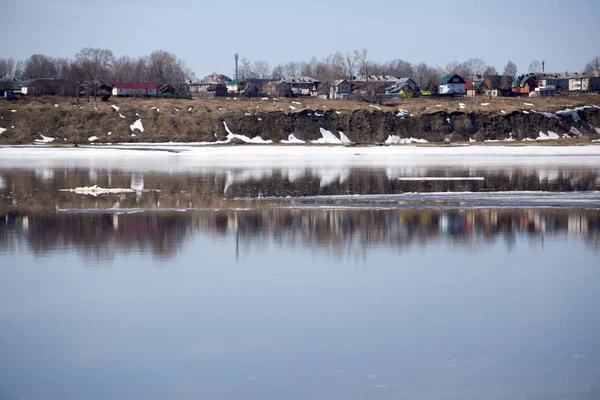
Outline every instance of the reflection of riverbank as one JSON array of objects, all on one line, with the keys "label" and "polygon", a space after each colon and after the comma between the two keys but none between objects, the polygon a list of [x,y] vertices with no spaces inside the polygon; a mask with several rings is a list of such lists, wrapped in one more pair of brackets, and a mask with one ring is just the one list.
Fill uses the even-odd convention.
[{"label": "reflection of riverbank", "polygon": [[[0,212],[29,212],[54,211],[58,209],[161,208],[205,208],[244,207],[243,203],[231,199],[244,198],[361,194],[365,195],[382,194],[449,192],[487,192],[510,191],[580,192],[600,190],[600,175],[597,169],[586,167],[491,168],[485,167],[406,166],[402,167],[370,168],[321,168],[313,167],[283,168],[208,168],[175,174],[159,173],[125,172],[109,169],[50,169],[0,170]],[[61,191],[61,190],[96,185],[102,188],[136,190],[133,194],[106,193],[95,196]]]},{"label": "reflection of riverbank", "polygon": [[416,245],[425,245],[430,241],[443,240],[453,245],[473,248],[477,246],[502,241],[509,249],[521,238],[537,239],[542,245],[545,237],[578,237],[596,249],[600,249],[600,212],[575,210],[476,210],[454,211],[417,210],[362,211],[341,210],[302,210],[272,209],[260,211],[232,211],[165,214],[161,213],[126,214],[0,214],[0,250],[10,252],[27,247],[37,255],[74,248],[86,258],[109,259],[117,252],[125,253],[150,249],[156,257],[173,257],[186,240],[196,234],[218,237],[236,238],[237,251],[264,246],[271,242],[287,247],[328,249],[340,257],[362,251],[372,245],[403,249]]}]

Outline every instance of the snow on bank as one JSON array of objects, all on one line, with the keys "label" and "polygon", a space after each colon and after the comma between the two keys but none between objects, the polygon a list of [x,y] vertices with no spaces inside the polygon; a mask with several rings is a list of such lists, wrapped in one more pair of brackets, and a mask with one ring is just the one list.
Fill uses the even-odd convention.
[{"label": "snow on bank", "polygon": [[290,134],[287,140],[281,140],[280,143],[285,144],[301,144],[305,143],[305,141],[298,139],[293,135],[295,134]]},{"label": "snow on bank", "polygon": [[240,140],[246,143],[261,144],[268,144],[273,143],[272,140],[264,140],[259,136],[252,138],[250,138],[244,135],[235,134],[231,132],[227,125],[225,121],[223,121],[224,128],[228,134],[227,136],[227,140],[223,141],[218,141],[214,144],[224,144],[228,143],[235,138]]},{"label": "snow on bank", "polygon": [[115,105],[111,105],[111,106],[114,110],[118,112],[120,109],[120,107]]},{"label": "snow on bank", "polygon": [[7,130],[8,129],[4,128],[0,127],[0,134],[1,136],[3,132]]},{"label": "snow on bank", "polygon": [[133,134],[134,131],[135,133],[135,129],[137,129],[141,132],[142,132],[143,134],[144,130],[141,119],[137,119],[131,126],[130,124],[130,128]]},{"label": "snow on bank", "polygon": [[410,137],[408,138],[400,138],[399,136],[395,135],[390,135],[386,140],[384,143],[389,144],[400,144],[421,143],[426,143],[428,142],[424,139],[418,139]]},{"label": "snow on bank", "polygon": [[42,144],[51,143],[56,139],[51,137],[47,137],[45,136],[40,134],[40,137],[41,135],[42,139],[36,139],[35,138],[34,143]]},{"label": "snow on bank", "polygon": [[549,130],[547,134],[545,134],[541,131],[540,130],[538,138],[535,139],[538,140],[553,140],[560,139],[560,137],[556,132],[550,131]]},{"label": "snow on bank", "polygon": [[[311,141],[311,143],[320,144],[344,144],[343,140],[340,139],[335,136],[332,132],[327,130],[323,128],[319,128],[322,136],[322,138],[315,140]],[[344,136],[345,140],[348,140],[348,144],[350,142],[345,135]],[[340,136],[342,136],[343,135],[340,131]]]},{"label": "snow on bank", "polygon": [[98,137],[96,136],[92,136],[88,138],[88,141],[93,142],[98,140]]}]

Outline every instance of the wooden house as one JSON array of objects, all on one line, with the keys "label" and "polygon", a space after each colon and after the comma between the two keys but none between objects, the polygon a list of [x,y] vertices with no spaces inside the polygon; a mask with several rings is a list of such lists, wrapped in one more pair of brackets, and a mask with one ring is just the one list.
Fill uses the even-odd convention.
[{"label": "wooden house", "polygon": [[318,89],[320,82],[319,80],[309,77],[288,76],[278,81],[271,82],[268,89],[271,95],[276,96],[294,97],[299,96],[318,96]]},{"label": "wooden house", "polygon": [[506,96],[512,96],[513,77],[506,75],[489,75],[484,78],[482,83],[479,88],[483,90],[483,94],[491,97]]},{"label": "wooden house", "polygon": [[21,85],[21,92],[25,95],[31,95],[35,96],[46,95],[55,95],[70,96],[76,94],[75,86],[69,82],[63,79],[55,79],[50,78],[46,79],[35,79],[24,82]]},{"label": "wooden house", "polygon": [[529,75],[523,75],[518,77],[513,81],[512,90],[513,92],[518,94],[527,95],[535,89],[538,85],[537,81],[535,76]]}]

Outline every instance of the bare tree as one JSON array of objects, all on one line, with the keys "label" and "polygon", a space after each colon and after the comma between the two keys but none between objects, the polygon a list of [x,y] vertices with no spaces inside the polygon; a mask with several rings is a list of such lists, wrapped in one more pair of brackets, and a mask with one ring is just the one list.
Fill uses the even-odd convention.
[{"label": "bare tree", "polygon": [[363,49],[359,50],[355,50],[354,53],[354,57],[356,61],[356,62],[359,66],[361,74],[365,76],[366,81],[368,81],[369,71],[368,53],[367,49]]},{"label": "bare tree", "polygon": [[588,75],[592,74],[596,74],[600,73],[600,55],[598,56],[597,56],[588,63],[585,67],[583,72]]},{"label": "bare tree", "polygon": [[517,76],[517,68],[516,64],[509,60],[504,68],[503,75],[511,76],[512,77]]},{"label": "bare tree", "polygon": [[16,76],[16,70],[17,64],[13,58],[0,58],[0,79],[13,78]]},{"label": "bare tree", "polygon": [[109,75],[112,61],[114,60],[114,56],[111,50],[96,48],[83,48],[80,52],[75,55],[75,59],[84,76],[86,91],[89,97],[90,92],[92,92],[95,100],[96,97],[96,88],[100,83],[105,82]]},{"label": "bare tree", "polygon": [[355,60],[353,56],[349,53],[346,53],[344,60],[345,72],[346,77],[348,80],[352,80],[355,66]]},{"label": "bare tree", "polygon": [[57,78],[58,73],[54,58],[52,58],[41,54],[34,54],[24,61],[23,66],[23,70],[21,74],[21,79]]},{"label": "bare tree", "polygon": [[269,76],[270,66],[268,62],[264,60],[258,60],[253,63],[252,68],[254,76],[259,79],[265,79]]},{"label": "bare tree", "polygon": [[528,72],[531,73],[540,73],[541,71],[541,63],[537,60],[533,60],[529,65]]}]

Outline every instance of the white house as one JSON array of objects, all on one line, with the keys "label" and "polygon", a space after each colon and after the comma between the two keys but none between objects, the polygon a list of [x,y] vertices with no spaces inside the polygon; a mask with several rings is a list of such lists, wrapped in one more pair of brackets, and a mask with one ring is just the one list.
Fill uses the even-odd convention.
[{"label": "white house", "polygon": [[112,90],[112,96],[136,96],[157,95],[157,85],[153,83],[132,83],[116,82]]},{"label": "white house", "polygon": [[445,76],[440,80],[439,91],[440,94],[454,94],[465,95],[465,80],[457,74],[450,74]]}]

